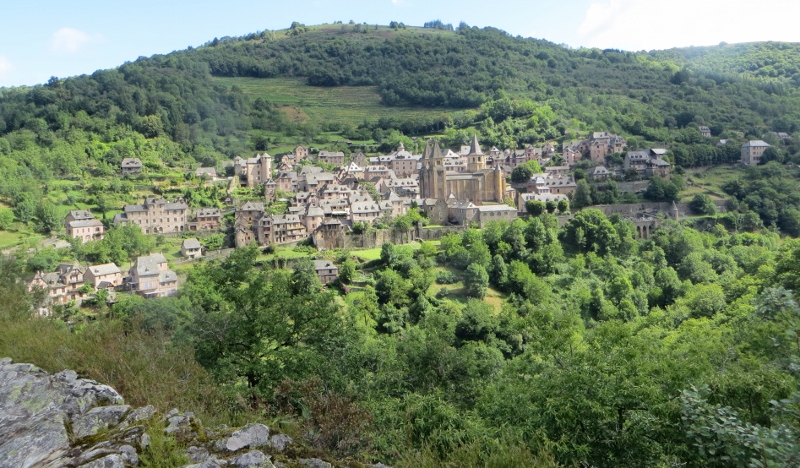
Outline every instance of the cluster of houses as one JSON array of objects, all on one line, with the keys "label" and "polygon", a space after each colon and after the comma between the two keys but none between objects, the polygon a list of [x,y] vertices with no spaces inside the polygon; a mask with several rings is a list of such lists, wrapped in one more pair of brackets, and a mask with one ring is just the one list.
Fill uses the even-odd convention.
[{"label": "cluster of houses", "polygon": [[145,298],[171,296],[177,292],[178,282],[177,274],[169,269],[167,261],[161,253],[138,257],[126,272],[122,271],[118,265],[112,263],[84,266],[67,263],[59,265],[55,272],[37,272],[28,283],[28,291],[43,290],[47,299],[40,313],[46,314],[52,305],[74,302],[79,305],[82,300],[95,295],[99,290],[105,290],[112,294],[120,289],[130,290]]}]

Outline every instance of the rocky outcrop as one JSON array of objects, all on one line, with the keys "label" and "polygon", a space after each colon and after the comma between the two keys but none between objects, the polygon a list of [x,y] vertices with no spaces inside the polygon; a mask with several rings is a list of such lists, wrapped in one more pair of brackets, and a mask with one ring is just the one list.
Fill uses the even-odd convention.
[{"label": "rocky outcrop", "polygon": [[0,466],[19,467],[60,467],[95,466],[112,467],[138,464],[137,448],[141,449],[144,427],[129,419],[132,409],[125,405],[122,397],[112,388],[87,379],[79,379],[74,371],[65,371],[51,375],[30,364],[15,364],[9,359],[0,359]]},{"label": "rocky outcrop", "polygon": [[[78,378],[76,372],[67,370],[51,375],[30,364],[15,364],[8,358],[0,360],[0,467],[58,467],[117,468],[136,467],[150,443],[150,435],[154,429],[175,438],[183,448],[187,463],[184,468],[265,468],[290,467],[331,468],[331,463],[318,458],[302,457],[304,451],[286,434],[270,434],[270,429],[262,424],[250,424],[238,429],[222,426],[208,430],[191,412],[181,413],[176,409],[160,416],[154,407],[130,408],[113,388],[91,380]],[[335,466],[383,466],[344,463]]]}]

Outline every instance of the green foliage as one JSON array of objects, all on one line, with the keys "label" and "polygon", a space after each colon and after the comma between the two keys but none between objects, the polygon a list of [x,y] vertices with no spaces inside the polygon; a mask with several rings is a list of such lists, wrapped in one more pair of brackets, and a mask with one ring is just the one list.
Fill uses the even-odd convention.
[{"label": "green foliage", "polygon": [[704,194],[697,194],[692,200],[689,205],[693,212],[698,214],[709,215],[715,215],[717,211],[716,206],[708,195]]},{"label": "green foliage", "polygon": [[471,263],[467,268],[465,273],[464,284],[467,295],[481,300],[486,294],[489,283],[489,278],[488,274],[483,266],[477,263]]}]

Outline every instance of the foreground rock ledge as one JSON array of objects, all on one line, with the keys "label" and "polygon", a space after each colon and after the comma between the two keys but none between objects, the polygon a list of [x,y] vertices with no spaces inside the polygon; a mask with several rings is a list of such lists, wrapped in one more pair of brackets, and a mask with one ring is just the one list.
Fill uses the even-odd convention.
[{"label": "foreground rock ledge", "polygon": [[[261,424],[250,424],[237,430],[222,427],[207,431],[193,414],[173,410],[155,420],[157,410],[151,406],[135,409],[125,404],[124,400],[113,388],[88,379],[81,379],[70,369],[52,375],[33,365],[13,363],[11,359],[3,358],[0,362],[0,467],[56,467],[121,468],[138,466],[141,453],[149,444],[150,437],[145,431],[145,424],[151,421],[150,427],[163,427],[164,433],[175,437],[184,444],[189,467],[213,468],[217,467],[264,468],[291,466],[330,468],[331,464],[320,459],[300,457],[292,438],[284,434],[270,434],[270,428]],[[360,467],[385,467],[385,465],[356,465]],[[276,453],[283,461],[271,461]]]}]

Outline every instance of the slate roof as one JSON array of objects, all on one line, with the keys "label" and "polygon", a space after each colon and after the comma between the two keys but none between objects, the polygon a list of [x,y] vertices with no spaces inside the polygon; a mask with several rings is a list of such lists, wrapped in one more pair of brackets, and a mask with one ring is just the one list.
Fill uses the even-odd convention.
[{"label": "slate roof", "polygon": [[113,263],[105,263],[107,264],[93,265],[88,267],[87,274],[90,270],[92,274],[96,276],[101,276],[113,274],[121,273],[121,271],[117,265]]},{"label": "slate roof", "polygon": [[139,276],[152,276],[160,273],[159,264],[168,262],[162,254],[153,254],[151,255],[138,257],[134,265]]},{"label": "slate roof", "polygon": [[203,247],[202,246],[198,239],[194,238],[187,238],[189,239],[185,239],[182,243],[182,249],[200,249]]}]

